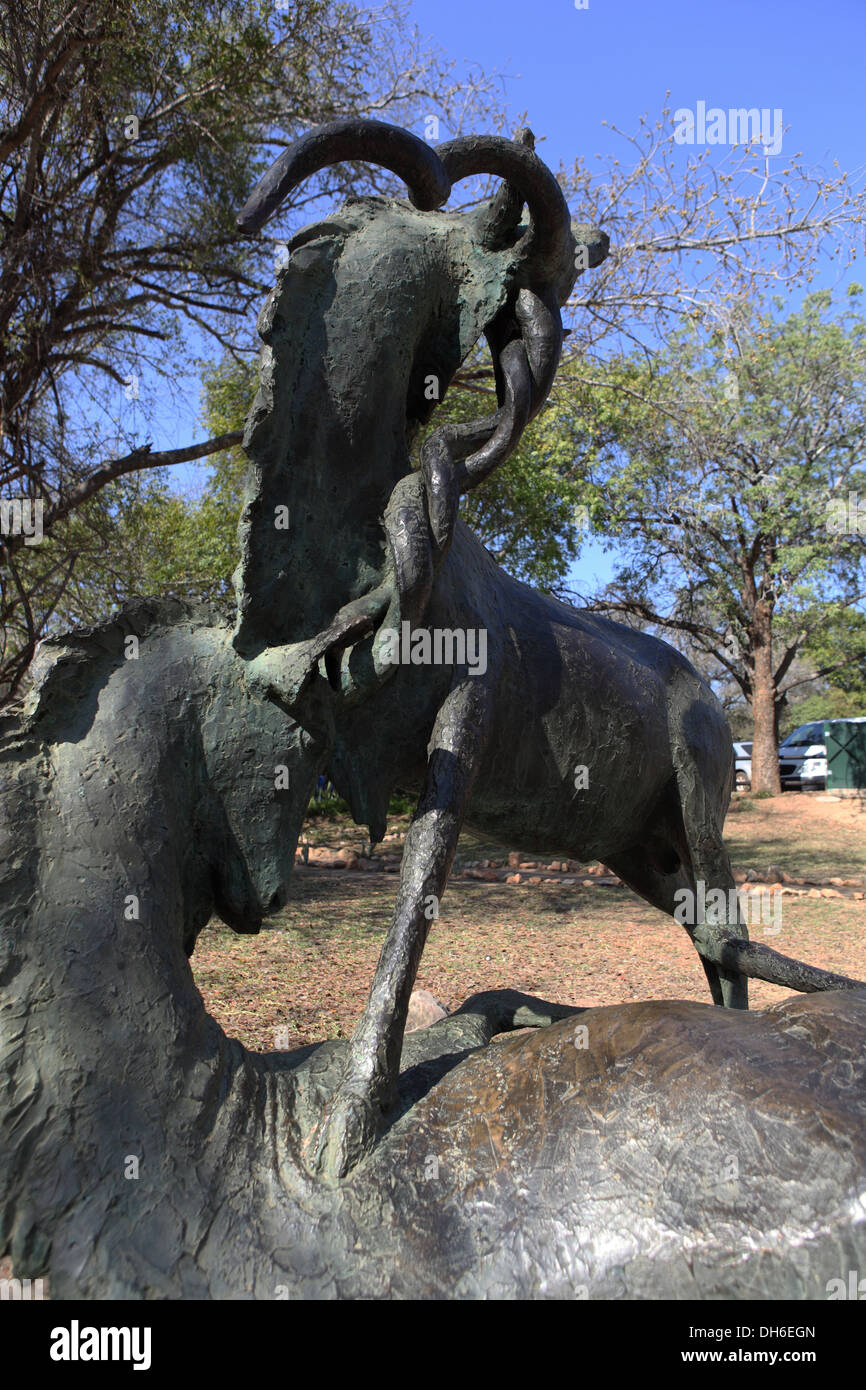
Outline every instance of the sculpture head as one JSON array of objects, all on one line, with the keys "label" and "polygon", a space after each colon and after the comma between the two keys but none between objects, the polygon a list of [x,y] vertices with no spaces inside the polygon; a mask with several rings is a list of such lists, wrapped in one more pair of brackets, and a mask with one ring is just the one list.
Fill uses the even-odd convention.
[{"label": "sculpture head", "polygon": [[[237,578],[240,649],[252,654],[318,633],[344,604],[370,591],[381,579],[386,548],[380,522],[396,483],[411,470],[409,441],[441,400],[455,373],[483,333],[491,344],[504,424],[474,472],[467,464],[458,482],[470,487],[516,445],[525,422],[540,408],[552,384],[563,340],[559,311],[581,269],[598,263],[607,254],[607,237],[595,228],[581,228],[577,245],[566,201],[555,178],[533,151],[528,131],[521,141],[474,135],[432,148],[405,130],[370,120],[351,119],[312,130],[285,151],[261,181],[237,221],[249,233],[260,229],[294,187],[316,170],[343,159],[367,159],[397,172],[409,185],[409,202],[380,198],[350,199],[339,212],[300,231],[289,243],[291,256],[259,318],[263,342],[260,389],[247,423],[245,444],[253,463],[253,483],[241,525],[242,562]],[[486,172],[507,180],[493,199],[469,214],[441,210],[455,181]],[[509,373],[516,346],[529,366],[513,401]],[[277,508],[287,514],[288,531],[274,530]],[[497,419],[480,433],[484,441],[496,431]]]},{"label": "sculpture head", "polygon": [[213,910],[234,931],[257,932],[263,920],[286,904],[301,826],[326,755],[318,739],[291,720],[281,708],[262,696],[258,683],[248,680],[247,666],[231,646],[231,628],[224,626],[201,633],[211,663],[211,695],[194,717],[200,735],[207,790],[206,797],[213,816],[213,838],[210,845]]},{"label": "sculpture head", "polygon": [[[496,175],[507,181],[507,187],[467,218],[479,245],[493,252],[509,246],[515,253],[514,285],[542,291],[549,284],[555,288],[560,305],[566,302],[579,271],[599,264],[607,254],[609,239],[599,228],[573,223],[557,180],[533,151],[534,136],[527,129],[520,132],[517,141],[490,135],[460,137],[433,148],[405,129],[366,118],[346,118],[311,130],[284,151],[256,187],[237,219],[238,228],[250,233],[260,230],[301,182],[320,169],[345,160],[363,160],[391,170],[406,182],[412,207],[429,212],[443,208],[456,182],[477,175]],[[530,213],[529,227],[519,227],[524,202]]]},{"label": "sculpture head", "polygon": [[182,924],[178,941],[189,955],[197,934],[214,912],[238,932],[257,932],[264,917],[285,904],[299,832],[322,762],[322,750],[247,678],[247,667],[231,645],[231,628],[212,610],[172,601],[146,601],[128,606],[104,625],[43,643],[27,702],[0,748],[29,766],[9,790],[10,822],[30,825],[22,840],[22,873],[31,860],[37,877],[33,900],[34,921],[50,899],[78,904],[80,921],[93,945],[103,934],[108,951],[116,949],[119,921],[128,940],[136,921],[146,930],[166,917]]}]

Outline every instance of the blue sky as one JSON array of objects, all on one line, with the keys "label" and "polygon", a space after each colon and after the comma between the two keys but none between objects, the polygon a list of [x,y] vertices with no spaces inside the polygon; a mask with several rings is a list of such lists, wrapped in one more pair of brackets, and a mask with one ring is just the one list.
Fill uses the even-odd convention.
[{"label": "blue sky", "polygon": [[632,131],[641,112],[657,113],[669,88],[672,108],[690,106],[702,98],[709,106],[782,108],[792,150],[801,150],[814,162],[837,157],[844,168],[854,168],[866,159],[864,100],[866,60],[866,3],[862,0],[828,0],[818,5],[801,0],[773,0],[763,5],[746,0],[703,3],[699,0],[589,0],[589,9],[577,10],[571,0],[536,0],[532,5],[508,0],[414,0],[409,9],[416,24],[452,55],[515,75],[508,87],[515,112],[526,107],[533,131],[546,138],[542,153],[549,164],[613,147],[602,119]]},{"label": "blue sky", "polygon": [[[449,56],[505,73],[508,105],[515,118],[525,110],[543,158],[554,168],[578,155],[623,154],[623,141],[610,130],[611,125],[633,133],[642,114],[657,117],[670,90],[669,108],[705,106],[782,109],[785,155],[801,151],[806,164],[855,170],[866,162],[864,95],[866,63],[866,0],[826,0],[820,7],[802,0],[775,0],[763,6],[747,0],[709,4],[694,0],[588,0],[588,8],[578,9],[573,0],[535,0],[535,4],[499,0],[411,0],[409,16]],[[166,400],[149,433],[156,447],[169,447],[200,437],[197,390],[194,382],[186,400],[177,404]],[[571,576],[572,587],[585,594],[611,577],[612,557],[597,544],[586,547]]]},{"label": "blue sky", "polygon": [[[543,159],[554,168],[581,155],[623,153],[623,142],[609,126],[633,133],[641,114],[656,118],[667,98],[671,109],[697,107],[781,109],[785,153],[803,152],[804,162],[832,169],[834,158],[849,173],[866,162],[866,0],[828,0],[819,6],[802,0],[773,0],[764,6],[747,0],[700,4],[700,0],[588,0],[588,9],[577,9],[572,0],[537,0],[529,5],[511,0],[412,0],[411,15],[417,25],[451,55],[510,75],[506,90],[514,113],[526,111]],[[611,577],[614,557],[597,543],[586,546],[571,573],[571,587],[586,594]]]}]

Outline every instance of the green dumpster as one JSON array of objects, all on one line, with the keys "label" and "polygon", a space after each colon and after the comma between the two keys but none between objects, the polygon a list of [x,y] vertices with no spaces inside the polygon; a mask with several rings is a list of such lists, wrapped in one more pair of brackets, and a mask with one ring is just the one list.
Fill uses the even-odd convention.
[{"label": "green dumpster", "polygon": [[828,721],[824,724],[824,738],[827,755],[827,791],[866,791],[866,718]]}]

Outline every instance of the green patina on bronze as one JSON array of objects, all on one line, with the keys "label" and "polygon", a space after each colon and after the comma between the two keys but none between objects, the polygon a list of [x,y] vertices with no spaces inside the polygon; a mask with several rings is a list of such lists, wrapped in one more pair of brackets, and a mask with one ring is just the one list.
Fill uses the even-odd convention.
[{"label": "green patina on bronze", "polygon": [[[561,345],[559,314],[576,269],[607,254],[603,232],[571,228],[564,202],[525,134],[517,143],[476,136],[434,150],[395,128],[353,120],[313,132],[283,154],[243,214],[254,230],[323,159],[376,157],[409,181],[410,200],[360,199],[300,234],[262,316],[263,382],[246,430],[253,471],[243,519],[236,616],[162,600],[133,605],[102,627],[45,643],[27,703],[0,721],[0,1063],[0,1255],[11,1253],[19,1278],[50,1273],[55,1297],[755,1297],[824,1297],[843,1245],[854,1265],[866,1255],[857,1194],[866,1180],[866,1136],[861,1103],[866,987],[749,942],[742,922],[688,924],[717,1006],[659,1001],[583,1011],[502,991],[474,997],[455,1015],[403,1040],[406,1010],[429,924],[424,904],[443,893],[463,822],[528,851],[604,861],[646,899],[672,915],[678,890],[734,887],[721,830],[732,778],[731,741],[720,707],[694,669],[665,643],[548,599],[506,576],[457,517],[457,499],[506,457],[550,388]],[[393,786],[418,788],[395,908],[366,1009],[353,1039],[287,1054],[250,1054],[206,1015],[187,958],[211,913],[248,932],[285,900],[300,826],[317,776],[324,768],[377,838]],[[435,430],[412,473],[410,439],[434,408],[423,387],[435,375],[443,391],[481,332],[490,340],[499,388],[496,413],[462,430]],[[463,662],[399,666],[386,659],[388,629],[485,631],[485,669]],[[507,179],[497,196],[471,215],[441,210],[454,180],[485,169]],[[812,994],[756,1015],[744,1012],[748,975]],[[723,1162],[734,1151],[746,1167],[732,1189]],[[274,526],[276,507],[288,507],[289,531]]]}]

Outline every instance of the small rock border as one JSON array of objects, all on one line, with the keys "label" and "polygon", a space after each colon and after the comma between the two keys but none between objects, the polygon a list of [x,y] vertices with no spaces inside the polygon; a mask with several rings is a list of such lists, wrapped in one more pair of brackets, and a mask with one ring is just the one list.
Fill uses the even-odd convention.
[{"label": "small rock border", "polygon": [[[573,860],[555,860],[548,863],[524,859],[518,852],[511,852],[506,862],[486,859],[465,862],[452,870],[451,879],[534,887],[548,885],[615,888],[624,886],[621,880],[599,864],[585,865]],[[765,870],[734,871],[735,883],[757,890],[776,890],[796,896],[866,900],[866,878],[796,878],[777,866],[772,864]],[[401,856],[391,854],[364,856],[348,846],[335,850],[305,846],[297,851],[296,867],[314,870],[327,869],[366,873],[399,873]]]}]

